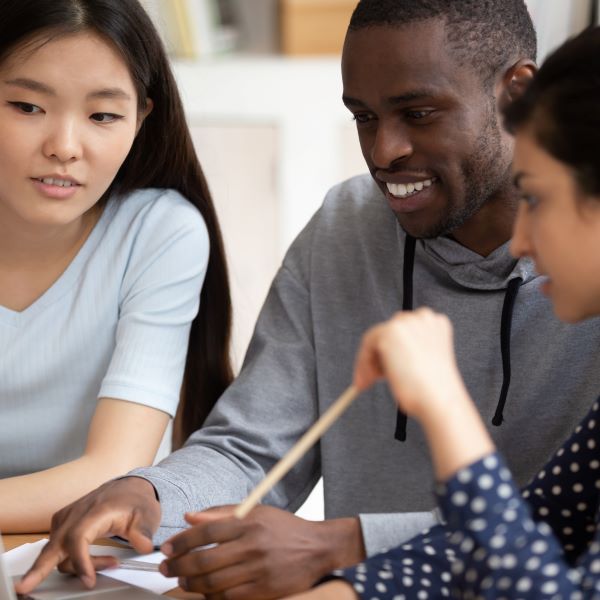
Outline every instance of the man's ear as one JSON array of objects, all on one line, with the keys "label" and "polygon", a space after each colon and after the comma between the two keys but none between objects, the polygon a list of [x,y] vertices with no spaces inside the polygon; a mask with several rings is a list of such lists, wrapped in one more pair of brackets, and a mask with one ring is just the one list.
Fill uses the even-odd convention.
[{"label": "man's ear", "polygon": [[535,63],[528,59],[521,59],[505,71],[501,81],[499,83],[500,89],[498,95],[498,106],[501,111],[522,94],[534,76],[537,71],[537,67]]},{"label": "man's ear", "polygon": [[153,102],[150,98],[146,98],[146,107],[142,110],[138,111],[136,131],[136,136],[139,131],[143,123],[146,118],[152,111],[154,106]]}]

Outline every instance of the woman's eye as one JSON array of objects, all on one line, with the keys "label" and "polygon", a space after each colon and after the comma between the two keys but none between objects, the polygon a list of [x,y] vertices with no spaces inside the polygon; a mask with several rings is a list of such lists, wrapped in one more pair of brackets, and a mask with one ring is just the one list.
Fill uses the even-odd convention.
[{"label": "woman's eye", "polygon": [[539,202],[539,200],[536,196],[529,194],[522,194],[521,196],[521,200],[526,204],[528,208],[532,208],[536,206]]},{"label": "woman's eye", "polygon": [[99,123],[110,123],[118,120],[123,118],[123,116],[112,113],[93,113],[90,118],[95,121]]},{"label": "woman's eye", "polygon": [[9,104],[15,107],[20,112],[27,114],[36,114],[42,112],[42,110],[39,106],[32,104],[24,102],[9,102]]}]

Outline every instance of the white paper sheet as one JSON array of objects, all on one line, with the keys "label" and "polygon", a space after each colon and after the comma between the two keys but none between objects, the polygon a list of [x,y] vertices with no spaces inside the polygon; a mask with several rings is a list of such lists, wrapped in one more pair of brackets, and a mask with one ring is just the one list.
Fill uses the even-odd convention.
[{"label": "white paper sheet", "polygon": [[[177,578],[165,578],[160,572],[152,572],[115,568],[103,570],[102,574],[118,580],[126,582],[157,593],[162,594],[178,586]],[[4,553],[3,558],[10,577],[24,574],[31,566],[48,540],[43,539],[33,543],[24,544]],[[160,552],[156,552],[145,555],[138,555],[133,549],[94,545],[89,548],[93,556],[108,555],[159,564],[166,556]]]},{"label": "white paper sheet", "polygon": [[[143,588],[159,594],[162,594],[178,586],[178,582],[177,578],[166,578],[161,573],[118,568],[102,570],[102,574]],[[156,552],[146,555],[134,555],[131,560],[138,560],[158,564],[163,561],[166,557],[162,552]],[[106,553],[107,547],[92,546],[93,549],[103,548],[104,554],[113,554],[110,552]],[[101,554],[93,550],[93,554]],[[107,549],[112,551],[112,548]]]},{"label": "white paper sheet", "polygon": [[10,577],[22,575],[29,570],[42,549],[49,540],[43,539],[36,542],[24,544],[9,551],[4,552],[3,559],[5,566]]}]

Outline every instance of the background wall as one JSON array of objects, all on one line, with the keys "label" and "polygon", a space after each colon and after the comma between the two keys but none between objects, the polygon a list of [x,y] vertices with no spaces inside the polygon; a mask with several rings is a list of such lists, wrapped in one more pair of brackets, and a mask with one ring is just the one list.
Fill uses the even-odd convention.
[{"label": "background wall", "polygon": [[[211,188],[222,225],[230,265],[234,310],[233,354],[236,367],[240,366],[257,316],[271,281],[289,244],[321,203],[327,190],[341,180],[365,171],[352,120],[341,102],[342,88],[338,54],[323,56],[297,56],[233,52],[224,54],[216,53],[193,60],[174,59],[173,64],[185,103],[195,144]],[[541,59],[570,35],[580,31],[591,22],[592,0],[528,0],[527,4],[536,23]],[[289,0],[297,7],[314,10],[334,6],[347,22],[349,0]],[[322,490],[319,484],[299,513],[307,518],[322,519]],[[242,0],[263,11],[271,0]],[[161,20],[155,0],[146,2],[155,19]],[[268,39],[261,47],[273,50],[278,44]],[[158,455],[164,455],[168,448],[165,443]]]}]

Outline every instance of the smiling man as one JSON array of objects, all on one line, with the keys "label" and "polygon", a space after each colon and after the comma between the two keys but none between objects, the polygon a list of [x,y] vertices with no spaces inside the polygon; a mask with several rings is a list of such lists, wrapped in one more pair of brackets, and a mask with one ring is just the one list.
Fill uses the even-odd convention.
[{"label": "smiling man", "polygon": [[[529,260],[514,260],[507,249],[518,198],[510,180],[512,142],[502,131],[497,107],[518,95],[535,71],[535,34],[523,0],[362,0],[354,12],[343,51],[343,100],[355,117],[363,155],[371,173],[337,185],[289,250],[265,303],[240,376],[220,400],[205,426],[191,437],[187,445],[153,468],[135,471],[134,476],[108,484],[56,516],[50,543],[34,568],[29,585],[60,560],[80,574],[93,575],[86,542],[109,532],[127,537],[146,550],[151,536],[161,543],[185,526],[184,513],[240,502],[284,453],[351,382],[355,353],[364,330],[402,309],[426,305],[449,316],[454,325],[457,361],[468,388],[519,483],[525,483],[585,412],[600,383],[600,354],[587,351],[600,343],[598,320],[568,329],[554,318],[549,304],[537,291],[542,282]],[[434,522],[431,467],[423,434],[416,425],[397,413],[387,388],[381,384],[365,393],[265,499],[266,503],[241,521],[231,517],[231,506],[188,516],[192,528],[169,539],[162,549],[171,557],[161,567],[165,574],[178,575],[186,587],[214,598],[273,598],[305,589],[333,568],[351,564],[388,546],[396,545]],[[322,474],[324,479],[326,521],[315,524],[292,516]],[[190,550],[212,542],[218,545],[195,553]],[[530,349],[545,348],[541,356]]]}]

